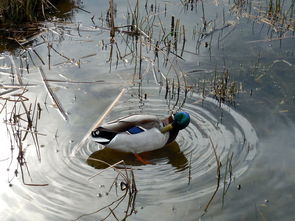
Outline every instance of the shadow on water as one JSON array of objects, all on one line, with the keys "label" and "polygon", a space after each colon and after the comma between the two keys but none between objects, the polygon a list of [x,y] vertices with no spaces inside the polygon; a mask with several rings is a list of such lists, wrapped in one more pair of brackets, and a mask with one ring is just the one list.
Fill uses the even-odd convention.
[{"label": "shadow on water", "polygon": [[[166,145],[160,149],[149,152],[145,152],[141,154],[144,159],[154,164],[157,164],[157,162],[163,160],[168,161],[167,164],[169,164],[176,168],[179,172],[188,168],[188,161],[185,155],[182,153],[178,144],[176,141],[175,141],[167,145]],[[110,167],[106,163],[112,165],[122,160],[124,161],[125,165],[130,166],[142,166],[143,164],[136,159],[132,153],[123,152],[115,150],[108,148],[103,149],[95,152],[91,154],[87,160],[87,163],[91,166],[97,169],[104,169]],[[102,161],[107,163],[100,162]]]}]

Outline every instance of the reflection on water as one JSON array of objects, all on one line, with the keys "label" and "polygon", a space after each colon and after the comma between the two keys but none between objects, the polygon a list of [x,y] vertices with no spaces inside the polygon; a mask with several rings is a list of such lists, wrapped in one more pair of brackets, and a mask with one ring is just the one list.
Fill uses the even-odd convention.
[{"label": "reflection on water", "polygon": [[[103,2],[88,1],[84,6],[91,14],[80,11],[74,17],[76,24],[47,24],[46,32],[37,41],[35,52],[29,49],[13,61],[21,68],[11,68],[12,60],[4,54],[0,60],[0,94],[6,98],[15,98],[19,92],[14,89],[26,86],[28,91],[25,95],[31,102],[27,111],[33,115],[34,102],[40,105],[43,114],[33,128],[33,134],[40,134],[41,162],[36,164],[36,154],[32,140],[27,139],[26,158],[30,177],[34,183],[47,183],[47,187],[32,187],[21,185],[15,178],[12,187],[8,187],[7,176],[1,176],[1,185],[7,185],[1,191],[1,220],[72,220],[79,217],[83,220],[116,219],[112,213],[121,218],[125,216],[129,201],[124,201],[116,207],[114,202],[125,193],[120,184],[127,185],[126,177],[131,178],[133,173],[137,191],[132,214],[127,220],[192,220],[257,220],[272,220],[293,218],[294,214],[290,206],[294,200],[293,188],[294,182],[294,143],[293,138],[294,126],[294,81],[292,77],[294,70],[294,42],[291,38],[271,41],[265,40],[273,35],[285,37],[267,27],[269,20],[263,20],[263,25],[241,17],[244,13],[232,15],[229,10],[239,9],[238,2],[246,4],[246,1],[235,1],[233,9],[228,1],[190,1],[186,10],[179,1],[165,2],[155,9],[154,3],[148,2],[140,15],[146,15],[144,32],[151,33],[156,40],[166,39],[159,43],[143,38],[139,38],[122,33],[116,33],[118,48],[114,49],[112,73],[109,64],[109,27],[101,29],[103,19],[100,12],[108,12],[108,6]],[[127,89],[117,105],[106,115],[105,122],[139,112],[163,116],[180,108],[191,114],[191,124],[178,135],[176,142],[142,156],[147,160],[152,161],[153,165],[141,165],[132,154],[105,149],[88,140],[73,157],[73,149],[112,102],[122,87]],[[42,66],[53,94],[57,97],[68,117],[66,122],[60,117],[56,103],[50,100],[38,67]],[[125,1],[116,1],[116,24],[125,23],[126,18]],[[233,86],[236,92],[231,94],[232,104],[223,104],[212,98],[212,94],[222,99],[229,86]],[[96,160],[102,160],[111,164],[124,160],[127,168],[115,171]],[[5,157],[0,158],[1,171],[5,174],[7,157],[11,157],[9,144]],[[219,188],[205,216],[200,217],[217,187]],[[127,53],[133,50],[139,53],[142,46],[142,58]],[[1,102],[1,117],[9,112]],[[157,44],[165,48],[158,52],[152,46]],[[127,37],[134,40],[130,46],[126,45]],[[116,64],[115,59],[121,56],[124,62]],[[227,74],[221,81],[218,77],[218,73]],[[124,172],[125,177],[118,177],[118,171]],[[169,59],[163,64],[156,64],[162,59]],[[27,130],[25,126],[19,125],[19,131]],[[171,28],[172,19],[173,12],[175,28]],[[180,45],[185,42],[183,54]],[[174,33],[182,33],[178,39]],[[287,12],[293,14],[294,7]],[[244,10],[251,8],[249,3]],[[155,33],[149,27],[155,27]],[[137,71],[141,67],[141,76]],[[23,114],[17,114],[23,120]]]},{"label": "reflection on water", "polygon": [[[87,155],[87,163],[92,166],[100,169],[109,167],[103,163],[99,162],[100,159],[112,165],[124,159],[127,166],[133,166],[137,186],[140,191],[137,197],[137,202],[141,205],[147,205],[160,204],[164,202],[183,202],[190,200],[199,198],[213,192],[216,185],[216,161],[211,141],[213,142],[220,161],[223,165],[221,172],[224,180],[220,181],[220,186],[229,187],[233,181],[246,172],[251,162],[255,157],[258,140],[254,129],[246,119],[228,106],[224,105],[219,106],[219,102],[213,99],[207,98],[204,101],[201,95],[195,94],[191,94],[186,97],[186,101],[183,110],[191,114],[191,122],[187,128],[179,132],[175,142],[160,149],[155,151],[144,153],[143,158],[154,163],[151,165],[141,165],[131,153],[123,153],[106,148],[99,150],[100,146],[90,140],[88,142],[83,149],[82,158]],[[142,88],[142,92],[147,95],[147,100],[139,100],[134,96],[137,92],[136,87],[128,90],[126,94],[107,117],[106,121],[133,114],[158,114],[164,110],[168,110],[164,92],[159,94],[157,87]],[[199,104],[203,102],[202,106],[195,104]],[[222,115],[222,122],[219,121]]]},{"label": "reflection on water", "polygon": [[[103,148],[103,149],[95,152],[91,154],[87,160],[87,163],[91,166],[95,167],[97,169],[103,169],[109,167],[108,164],[112,165],[124,160],[125,165],[136,166],[144,165],[138,161],[132,153],[124,152],[119,151],[108,148]],[[149,152],[145,152],[140,154],[145,160],[155,164],[159,161],[169,161],[166,163],[170,164],[177,169],[180,170],[187,168],[188,164],[188,160],[180,150],[178,143],[175,141],[157,150]],[[107,163],[100,162],[102,161]]]}]

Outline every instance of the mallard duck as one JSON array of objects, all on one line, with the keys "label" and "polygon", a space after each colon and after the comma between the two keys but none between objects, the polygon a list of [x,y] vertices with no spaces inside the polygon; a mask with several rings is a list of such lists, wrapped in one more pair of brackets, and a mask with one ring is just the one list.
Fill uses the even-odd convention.
[{"label": "mallard duck", "polygon": [[159,117],[152,115],[133,115],[121,118],[104,124],[93,130],[91,134],[94,141],[112,149],[127,152],[133,153],[138,160],[145,164],[148,164],[138,155],[141,153],[156,150],[174,141],[177,136],[179,131],[187,127],[190,121],[190,115],[186,112],[178,112],[164,119],[159,119]]}]

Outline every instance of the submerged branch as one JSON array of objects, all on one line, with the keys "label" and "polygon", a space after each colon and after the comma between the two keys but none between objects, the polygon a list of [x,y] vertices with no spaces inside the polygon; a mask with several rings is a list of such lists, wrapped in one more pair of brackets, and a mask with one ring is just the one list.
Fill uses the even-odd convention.
[{"label": "submerged branch", "polygon": [[58,108],[59,112],[63,118],[64,120],[68,120],[68,117],[61,104],[58,98],[54,93],[50,86],[51,85],[49,85],[44,72],[42,68],[43,67],[40,67],[38,68],[44,84],[52,100]]}]

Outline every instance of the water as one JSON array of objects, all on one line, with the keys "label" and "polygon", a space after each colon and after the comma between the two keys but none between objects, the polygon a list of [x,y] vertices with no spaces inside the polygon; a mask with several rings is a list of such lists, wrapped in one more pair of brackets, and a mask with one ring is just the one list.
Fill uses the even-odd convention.
[{"label": "water", "polygon": [[[294,132],[294,40],[291,33],[277,34],[258,17],[263,14],[254,8],[264,9],[259,1],[246,6],[242,14],[236,12],[237,7],[227,1],[204,1],[204,14],[200,1],[194,5],[193,11],[187,10],[177,1],[160,3],[160,17],[163,26],[169,34],[172,14],[185,26],[187,39],[182,59],[177,59],[170,53],[167,65],[163,64],[166,51],[159,52],[160,64],[153,60],[155,55],[153,50],[143,48],[142,71],[139,75],[139,62],[134,76],[135,61],[130,54],[116,67],[116,47],[114,53],[111,70],[108,60],[110,51],[109,32],[94,26],[91,20],[92,15],[97,26],[101,24],[98,18],[106,12],[108,5],[104,2],[84,2],[84,9],[92,13],[79,10],[75,11],[71,23],[46,24],[45,32],[34,42],[36,54],[31,50],[22,55],[23,61],[28,61],[29,74],[25,68],[12,70],[20,75],[28,90],[24,95],[32,104],[31,109],[33,113],[35,100],[42,108],[41,117],[38,121],[38,139],[41,157],[39,162],[31,133],[23,142],[29,174],[24,170],[25,183],[49,184],[45,186],[23,186],[20,174],[15,178],[17,150],[11,152],[9,134],[5,123],[1,124],[1,150],[1,220],[73,220],[79,218],[83,220],[115,220],[114,214],[121,220],[125,216],[124,211],[134,211],[127,220],[293,220],[295,216],[291,205],[294,201],[294,143],[292,139]],[[165,117],[172,111],[183,109],[191,114],[191,122],[187,129],[181,131],[175,143],[144,156],[154,165],[141,166],[132,155],[105,151],[88,139],[77,149],[79,143],[124,87],[126,90],[112,110],[107,114],[105,121],[136,113],[147,113]],[[11,78],[11,65],[21,66],[19,57],[1,54],[1,85],[21,84],[17,77]],[[108,161],[119,161],[122,157],[127,164],[120,174],[112,169],[99,170],[87,164],[87,159],[94,154]],[[126,24],[126,4],[120,1],[116,3],[117,12],[116,25]],[[53,105],[40,73],[40,65],[45,74],[49,85],[61,104],[60,108]],[[117,36],[118,48],[127,53],[125,38]],[[159,19],[155,19],[153,39],[161,35]],[[135,182],[138,193],[126,188],[126,175],[131,186]],[[6,97],[21,93],[23,89],[15,89],[1,96]],[[224,89],[225,83],[228,89],[233,86],[235,92],[217,93],[220,88]],[[13,106],[13,102],[1,114],[3,122]],[[52,49],[48,60],[48,41],[61,56]],[[271,37],[280,37],[284,40],[265,41]],[[20,102],[17,107],[18,112],[25,112]],[[143,4],[140,16],[147,16]],[[24,133],[26,123],[21,121],[21,127]],[[181,52],[181,40],[179,40],[178,56]],[[254,17],[246,16],[250,9]],[[203,16],[208,26],[203,28]],[[205,36],[199,38],[201,30]],[[1,89],[1,93],[10,89]],[[130,47],[135,47],[130,40]],[[141,75],[142,81],[137,80]],[[223,98],[226,102],[220,103]]]}]

